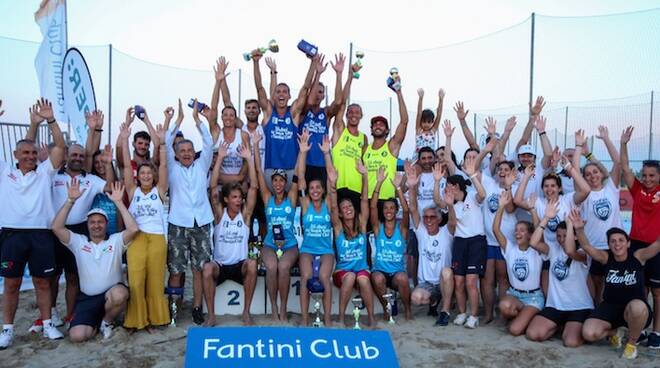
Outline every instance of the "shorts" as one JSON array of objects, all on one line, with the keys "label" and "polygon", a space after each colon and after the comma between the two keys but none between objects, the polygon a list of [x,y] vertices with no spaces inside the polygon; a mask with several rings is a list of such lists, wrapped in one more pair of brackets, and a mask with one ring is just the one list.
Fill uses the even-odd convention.
[{"label": "shorts", "polygon": [[599,262],[592,260],[591,265],[589,271],[590,274],[596,276],[604,276],[607,274],[607,270],[604,265]]},{"label": "shorts", "polygon": [[[276,169],[269,168],[271,169],[265,169],[264,172],[264,178],[266,182],[266,184],[272,194],[273,191],[272,184],[272,175],[275,170]],[[293,178],[294,173],[295,173],[294,169],[285,169],[286,175],[287,175],[287,179],[285,187],[285,191],[287,192],[290,190]]]},{"label": "shorts", "polygon": [[361,202],[361,193],[359,193],[347,188],[337,188],[337,200],[338,206],[341,201],[345,199],[349,199],[352,203],[354,207],[356,214],[359,214],[361,210],[360,204]]},{"label": "shorts", "polygon": [[516,298],[525,306],[530,306],[535,308],[540,311],[544,309],[545,303],[545,299],[543,293],[540,288],[529,292],[516,289],[510,287],[505,294],[512,296]]},{"label": "shorts", "polygon": [[502,254],[501,248],[498,246],[491,246],[489,245],[487,249],[487,260],[492,260],[490,259],[505,261],[505,260]]},{"label": "shorts", "polygon": [[415,259],[419,258],[418,240],[414,230],[410,229],[408,233],[408,237],[409,237],[407,244],[406,254],[413,257]]},{"label": "shorts", "polygon": [[[589,316],[588,318],[592,318],[602,320],[610,323],[612,329],[614,329],[623,326],[628,327],[624,317],[624,312],[627,304],[615,304],[603,302],[595,308]],[[648,317],[643,329],[647,328],[651,323],[653,316],[653,311],[646,301],[642,300],[648,309]]]},{"label": "shorts", "polygon": [[[56,240],[55,245],[55,254],[56,274],[61,274],[63,270],[67,274],[71,274],[78,275],[77,263],[74,255],[68,247]],[[71,225],[66,225],[67,229],[74,233],[84,235],[89,237],[87,222],[77,224]]]},{"label": "shorts", "polygon": [[419,283],[416,288],[422,289],[430,293],[430,297],[432,305],[433,304],[441,300],[442,296],[440,286],[439,284],[433,284],[429,282],[424,281]]},{"label": "shorts", "polygon": [[[96,329],[98,329],[102,321],[105,313],[106,292],[92,296],[87,295],[81,292],[77,296],[73,314],[69,327],[69,329],[78,325],[90,326]],[[128,293],[128,288],[122,282],[116,285],[120,285],[127,289]]]},{"label": "shorts", "polygon": [[384,271],[375,270],[371,273],[373,274],[377,272],[381,274],[385,277],[385,281],[386,287],[392,289],[396,289],[395,285],[393,284],[393,280],[396,274],[399,273],[406,273],[402,271],[391,273],[384,272]]},{"label": "shorts", "polygon": [[550,260],[544,260],[542,263],[542,271],[549,271],[550,267]]},{"label": "shorts", "polygon": [[18,278],[23,276],[26,264],[28,265],[31,276],[44,278],[54,276],[55,274],[55,261],[54,244],[56,241],[51,231],[47,229],[13,229],[5,228],[0,231],[0,247],[2,250],[0,253],[0,276],[10,278]]},{"label": "shorts", "polygon": [[[369,278],[371,273],[367,270],[360,270],[356,272],[355,271],[345,270],[337,270],[333,273],[333,277],[332,275],[334,285],[338,288],[341,288],[342,282],[343,279],[345,275],[349,273],[353,273],[356,274],[356,279],[360,277],[364,277]],[[357,287],[357,283],[356,282],[355,287]]]},{"label": "shorts", "polygon": [[202,271],[204,264],[210,261],[211,257],[211,249],[210,224],[199,226],[196,225],[191,228],[182,227],[169,223],[168,226],[168,248],[167,261],[168,271],[175,274],[185,272],[189,258],[193,270]]},{"label": "shorts", "polygon": [[315,180],[320,180],[323,187],[325,189],[327,185],[327,172],[325,166],[320,167],[318,166],[306,165],[305,172],[305,179],[308,189],[310,181]]},{"label": "shorts", "polygon": [[592,311],[592,309],[586,309],[567,311],[559,310],[555,308],[551,307],[546,307],[538,314],[553,322],[558,326],[564,325],[568,322],[575,322],[582,323],[588,318]]},{"label": "shorts", "polygon": [[[660,252],[652,258],[646,261],[644,268],[644,274],[645,286],[652,288],[660,288]],[[630,248],[634,251],[643,248],[647,247],[651,244],[637,240],[631,239],[631,244]]]},{"label": "shorts", "polygon": [[454,240],[452,250],[452,269],[455,275],[464,276],[467,274],[476,274],[480,277],[484,277],[487,252],[487,245],[485,236],[481,235],[468,238],[455,237]]},{"label": "shorts", "polygon": [[221,265],[214,261],[218,265],[219,269],[219,274],[216,280],[216,286],[221,284],[226,281],[229,280],[236,282],[243,285],[244,275],[243,277],[242,268],[244,261],[239,261],[238,263],[231,265]]}]

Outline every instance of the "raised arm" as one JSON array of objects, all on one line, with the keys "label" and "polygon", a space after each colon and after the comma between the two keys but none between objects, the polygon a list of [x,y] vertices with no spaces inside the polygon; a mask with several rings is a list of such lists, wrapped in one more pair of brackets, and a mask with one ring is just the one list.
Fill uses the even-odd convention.
[{"label": "raised arm", "polygon": [[85,161],[83,165],[85,171],[91,172],[93,167],[93,154],[98,151],[100,147],[101,136],[104,118],[101,110],[95,110],[90,113],[86,111],[85,117],[88,127],[88,131],[85,146]]},{"label": "raised arm", "polygon": [[259,187],[259,191],[261,195],[263,203],[267,204],[272,194],[271,193],[266,183],[262,166],[261,159],[260,155],[258,151],[259,147],[259,143],[263,137],[259,133],[255,131],[251,136],[252,141],[252,145],[254,153],[253,155],[255,162],[256,171],[258,180]]},{"label": "raised arm", "polygon": [[256,90],[257,90],[257,98],[259,105],[261,109],[264,113],[264,118],[267,119],[271,116],[272,112],[272,105],[269,99],[263,86],[261,72],[260,73],[259,61],[262,57],[261,53],[257,50],[252,52],[253,68],[253,72]]},{"label": "raised arm", "polygon": [[449,174],[453,176],[456,172],[457,168],[454,162],[451,158],[452,136],[455,130],[452,126],[450,120],[445,120],[443,126],[443,131],[446,139],[445,146],[444,150],[446,159],[445,160]]},{"label": "raised arm", "polygon": [[497,152],[501,154],[505,152],[506,146],[510,138],[511,133],[515,127],[517,123],[516,116],[511,116],[507,121],[503,133],[498,142],[498,148]]},{"label": "raised arm", "polygon": [[193,118],[196,124],[196,127],[201,136],[203,145],[199,160],[200,164],[208,171],[211,165],[213,153],[213,146],[214,144],[212,136],[209,130],[202,122],[198,115],[198,108],[197,110],[198,102],[195,98],[193,108]]},{"label": "raised arm", "polygon": [[623,174],[623,178],[626,185],[630,190],[632,188],[635,180],[635,176],[629,164],[628,153],[627,145],[631,138],[634,129],[631,125],[623,131],[621,138],[620,157],[621,169]]},{"label": "raised arm", "polygon": [[[298,176],[298,183],[302,179],[303,182],[304,180],[307,153],[312,148],[309,142],[310,134],[308,130],[304,128],[302,134],[298,135],[298,139],[299,151],[295,168],[295,171]],[[288,195],[289,199],[294,207],[296,206],[299,195],[298,196],[299,185],[294,181],[292,181],[291,189],[289,190]],[[305,187],[307,184],[305,181]]]},{"label": "raised arm", "polygon": [[345,57],[342,53],[335,54],[335,59],[334,64],[331,60],[330,64],[336,74],[335,79],[335,83],[334,98],[329,107],[327,107],[326,111],[329,117],[333,117],[339,112],[340,106],[344,103],[342,87],[342,76],[344,69],[345,61]]},{"label": "raised arm", "polygon": [[421,120],[423,109],[423,105],[424,91],[422,88],[418,88],[420,89],[417,89],[418,98],[416,114],[415,129],[416,134],[418,134],[421,130]]},{"label": "raised arm", "polygon": [[104,149],[100,155],[100,159],[105,167],[105,172],[106,174],[104,179],[106,183],[104,187],[104,192],[110,192],[112,188],[111,189],[111,184],[115,182],[116,178],[114,169],[112,163],[112,147],[109,143],[104,146]]},{"label": "raised arm", "polygon": [[380,224],[380,220],[378,214],[378,206],[379,192],[387,176],[385,169],[382,165],[378,170],[377,175],[377,179],[370,203],[369,209],[370,211],[370,220],[372,228],[374,232],[378,231]]},{"label": "raised arm", "polygon": [[253,213],[254,208],[257,200],[258,190],[258,181],[256,171],[255,163],[254,159],[252,155],[252,151],[249,144],[246,144],[241,147],[241,155],[248,164],[249,182],[249,187],[248,191],[246,204],[243,213],[246,218],[251,218]]},{"label": "raised arm", "polygon": [[[570,163],[566,157],[562,155],[562,164],[565,170],[570,176],[574,181],[574,188],[575,190],[573,199],[575,205],[580,205],[588,196],[591,190],[590,186],[588,184],[580,172],[579,168]],[[576,152],[576,156],[580,154]]]},{"label": "raised arm", "polygon": [[538,133],[542,148],[543,152],[542,164],[544,169],[550,168],[550,161],[552,157],[553,148],[551,144],[547,135],[546,128],[547,119],[539,114],[535,121],[534,126]]},{"label": "raised arm", "polygon": [[169,187],[168,176],[167,153],[167,149],[166,136],[167,132],[164,127],[165,126],[159,124],[156,128],[156,134],[158,137],[158,141],[159,143],[156,147],[158,154],[160,162],[158,168],[158,188],[161,198],[165,198],[167,194]]},{"label": "raised arm", "polygon": [[404,192],[402,187],[403,181],[403,174],[397,173],[395,178],[391,179],[392,184],[395,188],[398,200],[401,206],[402,212],[402,217],[400,223],[400,229],[404,239],[408,239],[408,235],[410,214],[410,210],[408,202],[404,196]]},{"label": "raised arm", "polygon": [[478,167],[476,158],[467,156],[465,160],[464,167],[464,172],[467,174],[474,185],[476,190],[476,199],[478,203],[482,203],[486,196],[485,190],[481,182],[480,176],[481,174]]},{"label": "raised arm", "polygon": [[[129,168],[130,166],[130,144],[123,145],[118,142],[117,147],[115,154],[119,169],[124,169],[124,156],[123,151],[126,150],[129,155]],[[129,107],[126,112],[125,117],[124,123],[120,127],[124,125],[128,128],[130,128],[130,126],[133,122],[135,117],[134,109],[133,107]],[[131,173],[131,177],[133,176]]]},{"label": "raised arm", "polygon": [[525,201],[524,194],[529,181],[534,174],[535,173],[535,169],[534,165],[528,165],[525,169],[519,185],[514,197],[514,203],[516,206],[524,208],[525,206]]},{"label": "raised arm", "polygon": [[[609,256],[607,251],[594,248],[590,243],[584,231],[584,221],[581,217],[578,208],[573,208],[568,216],[568,220],[571,221],[577,235],[577,239],[582,249],[594,260],[602,264],[606,264]],[[566,243],[566,254],[576,253],[575,246],[576,248],[575,241],[570,244],[567,236]]]},{"label": "raised arm", "polygon": [[444,103],[445,93],[444,89],[440,88],[438,92],[438,104],[436,110],[436,114],[432,128],[432,130],[434,133],[438,130],[441,121]]},{"label": "raised arm", "polygon": [[444,170],[441,164],[435,163],[433,167],[434,186],[433,193],[433,198],[434,202],[438,207],[442,209],[446,209],[447,204],[443,198],[440,193],[440,183],[444,175]]},{"label": "raised arm", "polygon": [[406,176],[406,185],[408,189],[409,199],[409,206],[410,216],[413,222],[413,229],[417,229],[420,223],[420,218],[418,206],[417,194],[419,181],[419,177],[415,168],[411,165],[409,161],[406,161],[404,165]]},{"label": "raised arm", "polygon": [[30,124],[27,132],[25,138],[37,142],[38,129],[40,125],[45,119],[38,114],[39,109],[38,105],[38,101],[29,108],[29,112]]},{"label": "raised arm", "polygon": [[[211,176],[210,190],[212,197],[214,214],[216,219],[219,220],[223,213],[223,209],[222,200],[218,194],[219,190],[219,183],[221,172],[221,168],[223,159],[227,156],[228,145],[227,143],[223,143],[219,145],[218,152],[213,168]],[[217,197],[217,200],[213,199]],[[244,218],[248,218],[246,215]]]},{"label": "raised arm", "polygon": [[522,135],[515,148],[516,153],[521,146],[528,143],[530,141],[532,133],[534,129],[534,123],[542,111],[543,107],[545,106],[545,102],[543,96],[538,96],[535,101],[534,105],[530,104],[529,109],[529,118]]},{"label": "raised arm", "polygon": [[76,177],[72,177],[71,183],[67,185],[67,191],[68,195],[67,199],[54,218],[52,224],[52,231],[62,244],[69,245],[71,232],[65,227],[65,223],[71,209],[76,201],[87,189],[80,190],[80,183]]},{"label": "raised arm", "polygon": [[[333,166],[333,170],[328,170],[328,197],[331,220],[335,237],[342,231],[342,224],[339,215],[338,203],[336,187],[337,177],[337,173]],[[326,163],[326,168],[328,165],[332,166],[332,161],[328,159],[327,154],[325,159]]]},{"label": "raised arm", "polygon": [[458,222],[454,206],[454,200],[455,200],[453,192],[445,190],[445,200],[447,204],[448,221],[447,225],[449,230],[452,235],[455,234],[456,227]]},{"label": "raised arm", "polygon": [[612,160],[612,168],[609,173],[603,164],[590,152],[586,152],[585,157],[586,155],[587,160],[596,164],[603,174],[604,178],[610,176],[616,188],[619,188],[621,173],[621,165],[619,153],[610,138],[608,128],[602,125],[598,127],[598,133],[595,138],[602,140],[605,145],[611,160]]},{"label": "raised arm", "polygon": [[[463,134],[470,148],[474,148],[478,149],[479,146],[473,134],[469,128],[467,124],[466,118],[470,110],[465,110],[464,106],[462,101],[458,101],[454,107],[454,110],[460,123]],[[449,120],[445,120],[446,123]]]},{"label": "raised arm", "polygon": [[121,166],[123,169],[123,177],[124,185],[128,194],[129,199],[132,199],[136,186],[134,180],[134,176],[128,149],[129,140],[130,132],[130,128],[127,123],[122,123],[120,127],[119,135],[117,141],[116,147],[118,152],[120,151],[122,155],[123,164]]},{"label": "raised arm", "polygon": [[588,259],[585,253],[577,251],[575,230],[569,216],[565,218],[567,229],[567,233],[563,248],[564,248],[564,251],[571,259],[587,264]]},{"label": "raised arm", "polygon": [[126,207],[123,202],[124,192],[124,187],[119,181],[112,184],[112,192],[109,197],[115,205],[121,216],[124,226],[124,230],[122,233],[123,244],[128,245],[135,237],[139,231],[137,223]]},{"label": "raised arm", "polygon": [[507,245],[507,239],[501,231],[501,224],[503,216],[505,209],[512,201],[510,190],[506,190],[500,194],[499,199],[499,204],[498,209],[496,212],[492,227],[493,232],[498,243],[503,250],[506,250]]},{"label": "raised arm", "polygon": [[[399,109],[399,113],[400,121],[391,140],[388,143],[391,152],[394,156],[398,156],[401,146],[402,145],[406,135],[409,118],[406,105],[402,94],[401,87],[396,92]],[[397,81],[400,81],[400,77],[397,77]]]},{"label": "raised arm", "polygon": [[51,102],[43,98],[41,98],[37,103],[37,107],[36,114],[40,116],[43,119],[47,121],[48,127],[52,136],[55,146],[51,151],[50,158],[53,167],[58,168],[61,166],[64,160],[64,153],[66,148],[66,144],[58,123],[56,122]]},{"label": "raised arm", "polygon": [[356,166],[358,171],[362,177],[362,187],[360,207],[361,207],[359,218],[360,224],[359,223],[361,233],[366,233],[368,221],[369,221],[370,207],[368,195],[368,173],[366,168],[360,159],[356,159]]},{"label": "raised arm", "polygon": [[300,120],[300,115],[307,102],[307,97],[310,92],[314,75],[315,72],[320,74],[327,67],[327,63],[324,64],[324,56],[321,54],[316,54],[310,61],[310,65],[303,84],[296,99],[293,103],[291,109],[291,114],[296,125],[297,126]]}]

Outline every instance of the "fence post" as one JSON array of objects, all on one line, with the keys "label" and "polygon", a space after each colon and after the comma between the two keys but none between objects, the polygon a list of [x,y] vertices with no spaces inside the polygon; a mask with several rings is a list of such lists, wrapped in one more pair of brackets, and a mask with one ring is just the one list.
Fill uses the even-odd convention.
[{"label": "fence post", "polygon": [[564,134],[564,138],[563,149],[565,150],[567,145],[568,127],[568,106],[566,106],[565,109],[565,115]]},{"label": "fence post", "polygon": [[113,49],[112,44],[109,44],[109,59],[108,90],[108,144],[112,144],[112,63]]},{"label": "fence post", "polygon": [[476,113],[473,113],[473,133],[475,141],[477,141],[477,117]]},{"label": "fence post", "polygon": [[653,119],[654,97],[654,92],[652,89],[651,94],[650,114],[649,127],[649,147],[648,160],[652,159],[653,135]]},{"label": "fence post", "polygon": [[[242,70],[243,69],[239,68],[238,73],[238,106],[241,106],[243,104],[242,99]],[[239,114],[238,112],[239,119],[242,115],[241,110],[243,110],[239,107]]]}]

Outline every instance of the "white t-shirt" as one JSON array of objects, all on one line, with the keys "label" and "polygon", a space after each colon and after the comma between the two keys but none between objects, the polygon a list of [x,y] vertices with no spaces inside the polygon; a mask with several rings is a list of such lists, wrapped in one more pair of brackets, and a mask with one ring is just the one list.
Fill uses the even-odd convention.
[{"label": "white t-shirt", "polygon": [[164,225],[163,218],[164,214],[163,203],[160,197],[157,187],[153,187],[149,193],[143,193],[139,186],[136,188],[128,209],[138,225],[139,230],[145,233],[162,235],[164,232]]},{"label": "white t-shirt", "polygon": [[575,191],[574,186],[574,181],[572,177],[563,175],[564,174],[559,174],[560,180],[561,178],[562,188],[563,193],[567,193]]},{"label": "white t-shirt", "polygon": [[[500,187],[495,180],[487,176],[483,175],[482,178],[482,184],[484,187],[486,193],[486,197],[482,205],[482,209],[488,246],[499,246],[499,245],[493,231],[493,225],[496,213],[499,207],[499,199],[501,194],[504,190],[504,188]],[[509,244],[515,244],[515,226],[517,221],[516,218],[515,213],[509,213],[505,210],[503,214],[500,230],[505,236]],[[515,193],[516,187],[512,187],[512,193]]]},{"label": "white t-shirt", "polygon": [[105,240],[98,244],[91,242],[86,236],[69,231],[70,237],[69,244],[66,244],[74,255],[79,273],[80,289],[85,295],[94,296],[104,293],[112,287],[122,281],[122,271],[121,267],[122,255],[127,247],[123,242],[123,232],[111,235],[108,240]]},{"label": "white t-shirt", "polygon": [[[230,175],[237,175],[240,171],[243,165],[243,159],[240,154],[241,144],[242,144],[241,135],[241,129],[235,129],[234,140],[230,142],[227,151],[227,156],[223,160],[221,164],[221,172]],[[225,142],[224,131],[221,129],[218,139],[214,145],[214,150],[218,148],[221,143]]]},{"label": "white t-shirt", "polygon": [[[421,218],[425,209],[431,206],[435,206],[433,198],[433,192],[435,183],[433,173],[421,173],[418,187],[417,194],[418,211]],[[441,186],[441,191],[443,189]]]},{"label": "white t-shirt", "polygon": [[215,225],[213,234],[214,242],[213,256],[215,261],[223,265],[233,265],[247,258],[248,248],[249,227],[244,221],[241,213],[238,213],[232,220],[229,215],[225,207],[219,223]]},{"label": "white t-shirt", "polygon": [[454,206],[457,219],[457,224],[455,233],[455,237],[468,238],[479,235],[485,235],[484,223],[482,210],[481,207],[483,205],[477,202],[475,191],[468,191],[463,201],[457,202]]},{"label": "white t-shirt", "polygon": [[[262,165],[262,170],[264,169],[265,159],[265,137],[262,125],[261,124],[257,124],[257,126],[255,130],[255,132],[259,133],[262,138],[259,143],[259,152]],[[242,131],[246,132],[250,137],[252,133],[248,128],[248,126],[246,122],[242,127]]]},{"label": "white t-shirt", "polygon": [[564,311],[571,311],[585,309],[593,309],[594,305],[587,284],[587,278],[589,274],[589,264],[585,264],[574,260],[570,260],[570,264],[567,268],[566,262],[570,259],[566,254],[561,246],[549,246],[550,273],[546,305],[553,308]]},{"label": "white t-shirt", "polygon": [[584,230],[588,240],[595,248],[604,250],[608,249],[606,234],[607,230],[613,227],[622,228],[619,200],[619,191],[614,184],[611,178],[608,178],[604,184],[602,189],[597,191],[592,190],[586,199],[581,205],[581,214],[585,222]]},{"label": "white t-shirt", "polygon": [[[537,160],[535,167],[534,175],[530,178],[525,189],[524,195],[524,199],[530,198],[531,194],[536,193],[538,199],[544,198],[544,194],[541,185],[544,174],[544,170],[542,166],[542,160]],[[519,207],[516,211],[516,216],[518,220],[531,222],[531,215],[525,210]],[[524,171],[518,171],[516,168],[517,175],[513,185],[518,188],[524,175]],[[517,157],[515,161],[517,163]],[[515,192],[512,193],[515,195]]]},{"label": "white t-shirt", "polygon": [[440,283],[440,277],[443,268],[451,266],[453,237],[448,230],[446,226],[441,227],[436,235],[429,235],[425,225],[420,223],[415,231],[418,241],[419,260],[418,271],[418,278],[419,282],[428,282],[436,285]]},{"label": "white t-shirt", "polygon": [[51,178],[55,175],[56,171],[49,159],[39,164],[35,170],[29,172],[24,175],[19,169],[13,168],[7,163],[0,161],[0,195],[2,206],[0,210],[0,228],[30,229],[50,229],[54,214],[51,186]]},{"label": "white t-shirt", "polygon": [[[549,221],[544,232],[544,240],[547,245],[560,246],[556,239],[556,235],[557,227],[561,221],[565,221],[566,216],[569,214],[571,209],[574,205],[574,192],[563,195],[559,195],[559,209],[557,215]],[[535,204],[535,207],[540,220],[543,218],[547,202],[547,198],[538,198]]]},{"label": "white t-shirt", "polygon": [[[76,175],[82,193],[81,197],[76,200],[66,220],[66,225],[73,225],[83,223],[87,221],[87,214],[91,208],[96,194],[103,193],[106,183],[106,181],[95,175],[87,173],[83,176],[82,174]],[[52,179],[52,184],[53,206],[56,212],[64,205],[68,197],[68,192],[67,185],[70,185],[72,177],[65,172],[58,172]]]},{"label": "white t-shirt", "polygon": [[507,243],[506,249],[503,252],[507,267],[507,271],[510,283],[513,288],[526,291],[533,290],[540,288],[540,279],[543,260],[541,254],[530,246],[527,250],[522,251],[516,243]]}]

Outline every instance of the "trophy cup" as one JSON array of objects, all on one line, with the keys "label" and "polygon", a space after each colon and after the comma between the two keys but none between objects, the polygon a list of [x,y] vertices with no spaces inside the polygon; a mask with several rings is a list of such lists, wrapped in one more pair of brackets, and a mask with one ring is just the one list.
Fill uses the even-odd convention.
[{"label": "trophy cup", "polygon": [[280,259],[284,253],[282,249],[285,243],[285,240],[282,226],[283,225],[279,224],[277,225],[273,225],[272,229],[274,242],[277,248],[276,253],[278,259]]},{"label": "trophy cup", "polygon": [[[199,101],[197,103],[197,108],[198,112],[202,112],[207,106],[206,104]],[[188,107],[193,108],[194,108],[194,104],[195,100],[194,98],[191,98],[188,103]]]},{"label": "trophy cup", "polygon": [[313,327],[322,327],[323,325],[320,318],[320,313],[321,305],[320,300],[323,294],[324,290],[324,285],[319,281],[320,260],[320,256],[316,255],[318,256],[314,256],[312,266],[313,270],[313,274],[311,279],[307,280],[307,287],[314,301],[315,320],[313,323]]},{"label": "trophy cup", "polygon": [[177,307],[177,303],[175,298],[171,298],[170,305],[171,320],[169,325],[173,327],[176,327],[176,321],[178,313]]},{"label": "trophy cup", "polygon": [[169,325],[176,328],[176,322],[178,314],[178,309],[180,306],[179,304],[183,297],[183,288],[171,287],[165,287],[165,294],[168,295],[169,307],[171,319]]},{"label": "trophy cup", "polygon": [[389,317],[388,324],[394,324],[396,323],[393,317],[393,303],[395,303],[395,297],[393,293],[392,292],[388,292],[381,297],[387,301],[386,310],[386,311]]},{"label": "trophy cup", "polygon": [[256,260],[259,258],[260,254],[260,250],[263,244],[262,244],[260,236],[253,236],[248,244],[249,249],[248,250],[248,255],[249,259],[253,259]]},{"label": "trophy cup", "polygon": [[[356,51],[355,56],[357,60],[355,60],[357,61],[353,64],[357,66],[362,66],[362,59],[363,59],[365,54],[364,53],[363,51]],[[353,71],[353,78],[358,79],[359,79],[360,75],[359,71],[355,71],[354,73]]]},{"label": "trophy cup", "polygon": [[[257,48],[258,51],[262,54],[266,53],[268,51],[275,53],[279,52],[279,46],[276,40],[273,39],[269,41],[268,46],[264,47]],[[252,58],[252,51],[250,52],[243,53],[243,57],[245,61],[250,61]]]},{"label": "trophy cup", "polygon": [[362,298],[358,296],[359,297],[356,297],[351,300],[354,306],[353,313],[354,318],[355,320],[355,324],[353,328],[358,330],[361,329],[359,323],[360,312],[360,308],[362,305]]},{"label": "trophy cup", "polygon": [[387,82],[387,86],[394,91],[397,92],[401,89],[401,85],[399,81],[399,72],[397,68],[396,67],[392,67],[389,72],[390,73],[390,77],[388,77]]},{"label": "trophy cup", "polygon": [[301,51],[306,54],[307,57],[311,58],[315,56],[318,52],[318,48],[314,45],[308,42],[303,39],[298,43],[297,48]]}]

